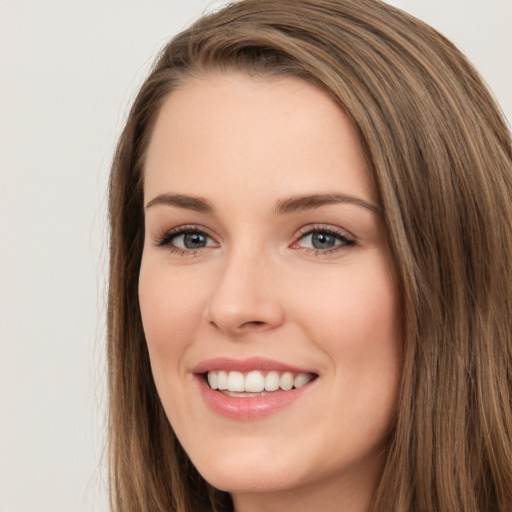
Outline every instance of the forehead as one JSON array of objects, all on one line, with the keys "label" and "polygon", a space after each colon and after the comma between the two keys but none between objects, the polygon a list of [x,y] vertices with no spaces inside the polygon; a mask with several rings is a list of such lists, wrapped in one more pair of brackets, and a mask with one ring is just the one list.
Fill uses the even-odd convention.
[{"label": "forehead", "polygon": [[369,200],[374,196],[361,145],[354,126],[342,110],[329,94],[300,79],[291,77],[255,77],[242,74],[229,73],[212,75],[191,79],[172,93],[165,101],[159,113],[147,152],[144,185],[146,196],[169,191],[189,193],[192,186],[197,194],[215,191],[218,185],[244,187],[247,191],[270,190],[288,195],[314,191],[327,192],[335,185]]}]

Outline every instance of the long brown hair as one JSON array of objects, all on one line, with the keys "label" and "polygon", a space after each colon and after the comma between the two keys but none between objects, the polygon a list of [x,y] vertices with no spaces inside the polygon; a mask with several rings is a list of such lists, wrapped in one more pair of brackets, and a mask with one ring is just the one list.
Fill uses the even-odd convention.
[{"label": "long brown hair", "polygon": [[373,500],[373,511],[458,511],[503,512],[512,510],[512,154],[509,131],[488,90],[475,70],[453,45],[430,27],[382,2],[371,0],[245,0],[206,16],[173,39],[161,53],[135,101],[118,145],[110,181],[111,252],[108,321],[108,345],[110,400],[110,462],[112,509],[125,512],[231,510],[230,496],[212,488],[200,476],[177,441],[161,406],[152,378],[139,310],[137,288],[144,233],[142,180],[145,153],[156,116],[165,98],[191,77],[224,70],[267,75],[288,75],[302,78],[328,91],[353,121],[361,139],[379,197],[400,291],[404,338],[403,372],[396,420],[383,473]]}]

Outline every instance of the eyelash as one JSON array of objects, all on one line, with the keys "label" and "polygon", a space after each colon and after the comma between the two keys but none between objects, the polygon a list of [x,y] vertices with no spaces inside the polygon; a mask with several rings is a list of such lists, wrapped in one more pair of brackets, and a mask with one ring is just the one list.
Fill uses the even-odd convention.
[{"label": "eyelash", "polygon": [[[296,250],[302,249],[306,254],[317,255],[329,255],[356,245],[356,241],[340,230],[332,226],[319,224],[317,225],[312,225],[301,228],[290,247]],[[199,234],[213,240],[209,233],[201,227],[196,225],[184,225],[172,229],[155,239],[154,243],[156,247],[166,247],[169,252],[183,256],[195,256],[208,247],[203,247],[195,249],[184,249],[177,247],[172,243],[175,238],[181,235],[192,234]],[[308,248],[302,248],[297,244],[307,236],[315,234],[316,233],[321,233],[329,236],[333,236],[341,242],[331,248],[326,249]]]},{"label": "eyelash", "polygon": [[199,234],[211,239],[213,239],[208,232],[199,226],[195,225],[184,225],[172,229],[166,232],[155,240],[155,247],[165,247],[169,252],[183,256],[195,256],[204,248],[192,249],[183,249],[172,244],[173,239],[181,235],[192,234]]},{"label": "eyelash", "polygon": [[300,229],[295,241],[291,247],[297,249],[301,249],[298,245],[299,241],[304,239],[306,236],[316,234],[314,233],[319,233],[335,237],[341,242],[333,247],[328,249],[302,248],[306,254],[317,255],[319,256],[332,254],[356,245],[355,239],[347,236],[347,233],[331,225],[318,224],[316,225],[310,225]]}]

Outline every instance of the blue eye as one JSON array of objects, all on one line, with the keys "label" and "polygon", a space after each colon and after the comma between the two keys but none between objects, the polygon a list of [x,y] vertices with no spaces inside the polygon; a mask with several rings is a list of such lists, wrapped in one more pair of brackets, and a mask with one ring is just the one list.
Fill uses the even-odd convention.
[{"label": "blue eye", "polygon": [[349,246],[355,245],[355,241],[340,233],[335,232],[331,229],[310,229],[294,244],[295,248],[301,248],[314,250],[322,253],[328,253]]},{"label": "blue eye", "polygon": [[197,228],[184,226],[172,230],[166,233],[160,238],[155,241],[155,245],[159,247],[167,247],[171,252],[176,251],[183,253],[191,252],[218,245],[209,235]]},{"label": "blue eye", "polygon": [[200,249],[208,246],[208,245],[211,240],[208,236],[202,233],[198,232],[190,232],[177,235],[172,238],[171,243],[175,246],[179,248],[186,249]]},{"label": "blue eye", "polygon": [[312,247],[316,249],[330,249],[341,243],[338,236],[323,232],[313,232],[303,238],[304,242],[308,240]]}]

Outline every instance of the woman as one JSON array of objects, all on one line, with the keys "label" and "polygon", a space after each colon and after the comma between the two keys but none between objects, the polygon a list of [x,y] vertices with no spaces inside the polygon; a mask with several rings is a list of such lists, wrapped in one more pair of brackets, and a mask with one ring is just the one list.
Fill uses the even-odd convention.
[{"label": "woman", "polygon": [[265,510],[438,511],[453,510],[504,511],[512,509],[512,288],[512,181],[510,137],[503,119],[477,73],[451,44],[431,28],[384,3],[367,0],[245,0],[203,18],[167,44],[136,99],[118,146],[110,182],[111,266],[109,301],[110,424],[112,503],[116,511]]}]

